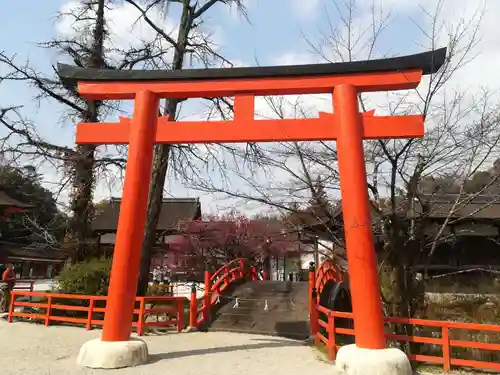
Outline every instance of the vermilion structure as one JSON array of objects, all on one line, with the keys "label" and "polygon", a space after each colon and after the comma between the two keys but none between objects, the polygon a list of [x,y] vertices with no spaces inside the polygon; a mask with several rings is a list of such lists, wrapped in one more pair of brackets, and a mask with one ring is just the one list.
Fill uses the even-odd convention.
[{"label": "vermilion structure", "polygon": [[[369,349],[381,349],[386,347],[381,300],[369,207],[363,146],[363,139],[423,137],[424,133],[424,116],[376,117],[373,112],[359,113],[358,93],[369,92],[414,89],[419,85],[422,75],[435,73],[445,61],[446,49],[397,58],[347,63],[224,69],[191,69],[176,71],[117,71],[79,68],[60,64],[57,71],[63,83],[69,86],[78,85],[78,91],[83,98],[91,100],[110,100],[133,99],[135,103],[133,119],[122,118],[119,123],[82,123],[77,126],[76,142],[80,144],[129,144],[129,151],[107,303],[102,341],[127,341],[130,335],[146,213],[154,144],[163,143],[216,143],[337,140],[337,148],[351,294],[355,325],[356,346]],[[318,118],[302,119],[256,120],[254,114],[255,96],[301,94],[323,94],[332,93],[334,114],[320,113]],[[158,117],[159,100],[163,98],[187,98],[235,97],[234,119],[229,121],[174,122],[167,117]]]}]

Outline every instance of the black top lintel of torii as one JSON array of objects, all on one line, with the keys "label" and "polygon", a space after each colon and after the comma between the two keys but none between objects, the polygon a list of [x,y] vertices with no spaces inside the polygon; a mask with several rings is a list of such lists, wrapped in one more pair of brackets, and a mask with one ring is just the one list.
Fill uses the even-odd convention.
[{"label": "black top lintel of torii", "polygon": [[447,57],[446,48],[441,48],[436,50],[407,56],[361,61],[298,65],[251,67],[167,70],[121,70],[86,68],[63,64],[58,64],[57,72],[64,86],[69,87],[74,87],[78,81],[95,82],[109,82],[118,81],[122,82],[145,81],[189,81],[235,79],[282,78],[322,76],[371,73],[379,72],[404,71],[415,69],[421,69],[424,75],[436,73],[445,62]]}]

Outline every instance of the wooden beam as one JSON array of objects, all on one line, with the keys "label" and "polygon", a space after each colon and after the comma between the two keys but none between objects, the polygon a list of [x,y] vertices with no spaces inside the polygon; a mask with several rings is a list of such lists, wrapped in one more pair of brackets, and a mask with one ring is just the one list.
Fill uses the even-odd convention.
[{"label": "wooden beam", "polygon": [[415,89],[420,82],[423,72],[419,68],[414,70],[364,73],[337,75],[270,78],[251,78],[225,79],[205,81],[172,81],[168,82],[154,81],[104,81],[100,82],[90,81],[79,81],[78,86],[79,94],[86,99],[99,100],[115,100],[134,99],[136,94],[141,91],[151,91],[160,98],[202,98],[229,97],[241,94],[256,96],[277,95],[322,94],[332,93],[335,86],[346,84],[355,86],[359,92],[370,92]]},{"label": "wooden beam", "polygon": [[[219,121],[202,121],[182,122],[168,121],[168,117],[159,117],[157,129],[155,143],[160,144],[225,143],[268,142],[313,141],[331,141],[337,139],[338,133],[335,114],[320,113],[319,118],[295,119],[256,120],[243,116],[241,120]],[[373,111],[363,114],[364,134],[364,139],[411,138],[423,137],[424,133],[424,117],[419,115],[401,116],[373,116]],[[76,144],[128,144],[131,119],[122,117],[118,123],[81,123],[77,125],[76,138]]]}]

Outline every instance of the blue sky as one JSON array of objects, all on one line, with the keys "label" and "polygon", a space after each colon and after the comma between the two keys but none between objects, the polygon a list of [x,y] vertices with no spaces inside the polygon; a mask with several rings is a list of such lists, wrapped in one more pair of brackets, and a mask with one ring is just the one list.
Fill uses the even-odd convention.
[{"label": "blue sky", "polygon": [[[304,3],[310,2],[318,4],[313,7],[302,6],[307,9],[302,13],[298,0],[256,0],[250,2],[248,7],[251,24],[237,17],[227,17],[226,11],[219,6],[213,14],[214,23],[220,23],[223,30],[224,48],[229,56],[253,64],[257,58],[261,65],[274,65],[277,57],[289,54],[307,54],[312,50],[303,37],[313,40],[320,40],[321,31],[328,31],[330,21],[333,25],[338,22],[338,17],[332,0],[300,0]],[[409,20],[408,15],[391,16],[391,28],[401,31],[396,34],[388,35],[379,46],[386,52],[390,48],[401,54],[405,54],[419,47],[415,45],[415,35],[418,31]],[[356,15],[362,16],[364,12],[361,8]]]},{"label": "blue sky", "polygon": [[[208,12],[206,17],[207,27],[215,28],[217,39],[221,46],[220,52],[229,59],[244,65],[254,65],[257,60],[260,65],[273,65],[279,63],[303,63],[321,60],[304,41],[304,35],[315,42],[321,42],[324,33],[329,34],[330,25],[339,25],[340,21],[332,0],[247,0],[250,24],[220,4]],[[33,67],[45,72],[50,72],[50,66],[60,58],[54,53],[38,48],[36,43],[48,40],[57,35],[55,15],[68,1],[61,0],[25,1],[0,0],[0,10],[8,16],[2,18],[2,32],[0,36],[0,49],[9,54],[16,54],[19,62],[28,60]],[[369,18],[371,5],[383,6],[384,11],[391,11],[389,26],[382,35],[374,55],[403,55],[422,51],[428,43],[417,26],[429,26],[419,5],[432,12],[438,0],[358,0],[358,11],[354,14],[356,21]],[[24,114],[34,121],[41,135],[53,142],[70,145],[74,142],[74,127],[71,123],[59,124],[61,113],[52,103],[45,103],[39,108],[33,104],[32,98],[36,91],[21,84],[2,84],[0,86],[0,102],[2,106],[9,104],[24,104]],[[444,10],[443,19],[470,14],[469,5],[477,6],[485,1],[489,9],[488,15],[492,20],[489,25],[495,25],[500,13],[499,0],[449,0]],[[196,192],[186,192],[181,185],[172,188],[174,195],[197,195]],[[485,31],[488,48],[498,43],[498,38]],[[479,80],[469,74],[458,83],[469,85]],[[494,63],[490,57],[487,72],[495,72]],[[107,194],[103,189],[96,196],[101,197]],[[358,58],[364,58],[361,53]]]},{"label": "blue sky", "polygon": [[[233,12],[229,14],[227,6],[221,5],[215,6],[207,15],[208,28],[215,24],[223,53],[228,58],[247,65],[273,65],[280,62],[302,63],[320,59],[311,53],[311,49],[304,40],[304,35],[315,41],[320,40],[320,30],[328,30],[328,22],[334,23],[338,20],[330,0],[304,0],[317,6],[299,6],[299,0],[248,0],[250,24]],[[27,10],[27,3],[8,0],[0,0],[0,8],[4,14],[9,14],[2,22],[2,33],[0,37],[0,49],[9,54],[16,54],[19,63],[27,59],[34,68],[49,73],[51,65],[60,59],[52,52],[38,47],[36,43],[48,40],[56,35],[55,15],[67,1],[57,0],[31,1]],[[407,15],[392,16],[391,28],[402,32],[384,37],[379,46],[383,53],[390,51],[399,55],[420,49],[414,43],[416,28],[411,24]],[[35,90],[23,86],[3,84],[0,88],[0,94],[8,103],[28,105]],[[32,109],[38,111],[36,118],[42,128],[47,127],[48,134],[53,134],[54,108],[50,108]],[[325,16],[325,9],[328,10],[329,18]]]},{"label": "blue sky", "polygon": [[[216,25],[221,38],[222,50],[229,59],[239,60],[249,65],[255,64],[256,60],[262,65],[275,64],[278,57],[289,54],[304,55],[312,51],[305,41],[303,35],[313,40],[319,40],[320,36],[319,30],[328,30],[328,22],[336,23],[338,19],[331,0],[300,0],[318,4],[310,10],[300,12],[297,0],[248,0],[250,24],[235,14],[228,15],[227,6],[220,4],[207,13],[207,22],[211,25]],[[55,37],[55,14],[67,1],[57,0],[31,1],[27,10],[27,3],[8,0],[0,0],[1,12],[9,15],[2,22],[2,33],[0,37],[0,50],[17,55],[21,59],[29,58],[33,65],[44,70],[49,69],[51,63],[58,59],[49,52],[37,47],[36,43]],[[391,50],[399,54],[406,54],[420,49],[415,42],[418,31],[409,18],[411,16],[418,20],[418,15],[393,13],[390,29],[398,30],[398,34],[388,33],[379,46],[383,54]],[[389,9],[393,6],[389,4],[385,9]],[[325,16],[327,9],[329,17]],[[360,9],[359,16],[363,13]]]}]

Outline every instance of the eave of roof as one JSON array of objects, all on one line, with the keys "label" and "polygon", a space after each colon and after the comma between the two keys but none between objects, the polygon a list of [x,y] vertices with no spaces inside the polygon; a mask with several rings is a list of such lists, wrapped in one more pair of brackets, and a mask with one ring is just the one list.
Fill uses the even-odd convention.
[{"label": "eave of roof", "polygon": [[192,81],[230,79],[242,79],[273,78],[338,75],[395,71],[402,71],[414,69],[421,69],[425,75],[437,72],[446,61],[446,48],[441,48],[436,50],[412,55],[398,57],[349,62],[278,66],[254,67],[165,70],[120,70],[84,68],[63,64],[58,64],[57,73],[64,86],[69,87],[75,86],[78,81],[94,82],[133,81]]}]

